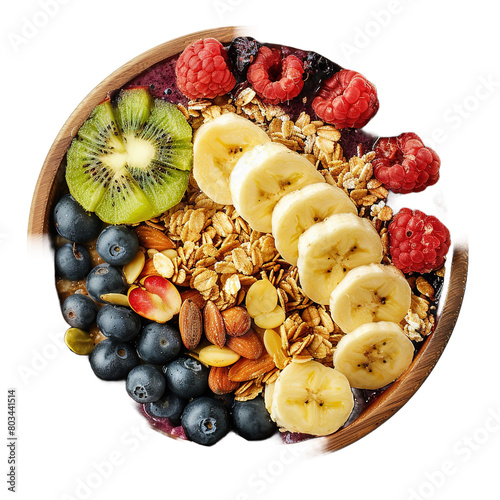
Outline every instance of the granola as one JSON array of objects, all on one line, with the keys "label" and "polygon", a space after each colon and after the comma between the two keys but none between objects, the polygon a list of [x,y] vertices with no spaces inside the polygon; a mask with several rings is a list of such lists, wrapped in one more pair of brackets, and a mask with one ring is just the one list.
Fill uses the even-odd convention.
[{"label": "granola", "polygon": [[[146,223],[150,227],[161,230],[174,244],[176,254],[169,258],[161,254],[153,255],[153,264],[157,272],[177,285],[197,290],[206,301],[211,300],[222,311],[242,303],[248,288],[259,279],[268,279],[277,290],[279,303],[286,312],[286,319],[278,329],[287,360],[297,362],[314,360],[331,367],[336,345],[344,334],[331,318],[328,307],[313,303],[300,288],[297,268],[284,261],[276,249],[273,235],[252,230],[231,205],[221,205],[211,200],[200,190],[191,175],[189,187],[182,201],[162,216]],[[210,100],[190,101],[187,107],[177,105],[195,130],[203,124],[225,113],[236,113],[253,121],[267,133],[272,141],[280,143],[305,157],[314,164],[328,183],[344,190],[358,208],[359,215],[370,220],[380,235],[384,250],[383,263],[390,263],[387,226],[394,213],[386,203],[388,192],[373,175],[372,161],[376,154],[372,151],[345,159],[340,142],[341,132],[334,127],[312,118],[303,111],[294,122],[277,106],[264,103],[251,88],[244,88],[232,99],[226,96]],[[432,303],[436,292],[430,283],[420,276],[416,279],[408,278],[413,290],[411,308],[401,324],[410,340],[419,342],[432,332],[435,321],[435,307]],[[250,399],[261,393],[265,383],[277,377],[279,369],[275,368],[266,374],[242,384],[235,393],[236,400]]]}]

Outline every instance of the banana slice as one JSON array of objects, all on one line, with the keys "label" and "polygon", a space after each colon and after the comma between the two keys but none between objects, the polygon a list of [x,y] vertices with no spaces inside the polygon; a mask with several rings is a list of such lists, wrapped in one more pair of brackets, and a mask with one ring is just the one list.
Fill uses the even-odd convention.
[{"label": "banana slice", "polygon": [[393,265],[369,264],[355,268],[350,271],[333,291],[330,298],[330,311],[333,321],[347,334],[363,324],[380,321],[387,321],[398,323],[403,319],[411,305],[411,289],[402,272]]},{"label": "banana slice", "polygon": [[311,162],[297,153],[292,151],[282,144],[270,142],[256,147],[242,156],[231,173],[229,185],[234,206],[243,219],[256,231],[270,233],[272,229],[271,219],[273,210],[277,202],[286,194],[313,183],[326,183],[323,177]]},{"label": "banana slice", "polygon": [[409,366],[413,358],[414,348],[411,342],[398,324],[390,322],[375,322],[362,325],[352,332],[345,335],[339,342],[334,353],[334,367],[346,376],[352,386],[356,388],[373,390],[378,389],[392,382],[402,374]]},{"label": "banana slice", "polygon": [[202,125],[195,134],[193,144],[193,175],[199,187],[214,201],[221,204],[233,204],[229,187],[229,176],[237,162],[242,155],[256,146],[270,141],[268,135],[260,128],[249,120],[232,113],[225,113],[217,118]]},{"label": "banana slice", "polygon": [[351,213],[357,215],[357,209],[354,203],[344,191],[336,186],[325,183],[316,183],[285,195],[276,205],[272,214],[272,233],[275,239],[276,248],[285,260],[293,265],[297,265],[298,253],[298,241],[303,232],[315,223],[320,222],[332,215],[339,213]]},{"label": "banana slice", "polygon": [[354,401],[350,386],[346,377],[337,370],[327,367],[316,361],[309,361],[305,363],[291,363],[283,369],[274,385],[270,388],[266,386],[266,403],[271,409],[271,418],[281,427],[292,432],[298,432],[321,436],[331,434],[340,428],[347,420],[354,406]]},{"label": "banana slice", "polygon": [[298,260],[297,264],[300,282],[303,292],[313,301],[324,305],[329,304],[331,293],[350,270],[361,265],[380,262],[383,256],[383,250],[381,240],[376,230],[370,222],[351,213],[333,215],[320,222],[313,225],[300,236],[298,247]]}]

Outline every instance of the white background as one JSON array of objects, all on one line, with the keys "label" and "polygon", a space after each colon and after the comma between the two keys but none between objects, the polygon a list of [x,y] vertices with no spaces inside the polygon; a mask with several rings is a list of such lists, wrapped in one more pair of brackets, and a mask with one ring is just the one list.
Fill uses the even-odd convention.
[{"label": "white background", "polygon": [[[0,123],[2,141],[0,242],[2,334],[2,394],[0,435],[6,444],[6,388],[17,388],[18,436],[17,499],[146,498],[168,498],[175,490],[194,498],[339,498],[388,500],[497,497],[500,432],[498,293],[498,189],[499,185],[498,130],[500,71],[498,60],[498,14],[487,0],[473,2],[412,0],[274,2],[269,0],[142,1],[52,0],[50,15],[44,15],[43,0],[4,1],[1,18],[2,100]],[[343,66],[360,71],[378,86],[381,108],[367,129],[388,136],[412,130],[433,144],[442,160],[441,183],[425,192],[425,196],[404,199],[413,208],[436,207],[457,240],[467,232],[471,253],[467,291],[459,321],[440,361],[420,390],[393,418],[365,438],[336,453],[312,458],[300,447],[284,449],[277,440],[251,444],[232,435],[211,449],[172,440],[149,430],[135,411],[121,384],[100,382],[91,372],[86,359],[75,356],[61,343],[65,325],[59,312],[53,284],[52,256],[26,252],[26,229],[32,193],[45,156],[63,123],[88,92],[111,72],[149,48],[186,33],[224,25],[259,26],[258,38],[322,52]],[[1,444],[1,490],[6,492],[7,446]],[[29,31],[27,23],[39,24]]]}]

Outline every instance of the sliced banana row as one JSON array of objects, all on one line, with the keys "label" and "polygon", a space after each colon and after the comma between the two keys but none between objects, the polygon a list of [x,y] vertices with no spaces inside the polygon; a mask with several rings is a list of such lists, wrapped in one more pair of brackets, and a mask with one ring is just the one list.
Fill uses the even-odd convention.
[{"label": "sliced banana row", "polygon": [[[407,369],[413,358],[413,345],[398,324],[402,320],[410,306],[411,290],[403,274],[393,266],[381,265],[383,249],[380,237],[370,221],[358,216],[356,206],[342,189],[328,184],[310,161],[280,144],[272,143],[264,131],[247,119],[229,113],[201,126],[194,138],[193,175],[200,188],[217,203],[232,204],[254,231],[272,232],[278,252],[290,264],[297,265],[301,287],[305,295],[318,304],[329,305],[333,320],[346,334],[336,346],[333,369],[314,361],[303,363],[282,363],[280,375],[275,383],[266,385],[265,394],[266,407],[277,424],[290,431],[321,435],[332,434],[347,421],[354,404],[350,386],[365,389],[378,389],[392,382]],[[279,346],[279,335],[269,329],[266,348]]]}]

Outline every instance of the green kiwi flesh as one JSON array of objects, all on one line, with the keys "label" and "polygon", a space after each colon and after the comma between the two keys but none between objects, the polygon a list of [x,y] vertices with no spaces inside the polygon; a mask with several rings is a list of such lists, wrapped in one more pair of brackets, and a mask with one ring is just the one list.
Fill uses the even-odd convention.
[{"label": "green kiwi flesh", "polygon": [[66,181],[73,197],[88,211],[94,212],[105,222],[112,224],[133,224],[156,217],[178,203],[186,190],[192,164],[192,128],[175,105],[152,97],[147,89],[139,87],[121,91],[115,99],[108,98],[94,109],[73,140],[67,154]]}]

